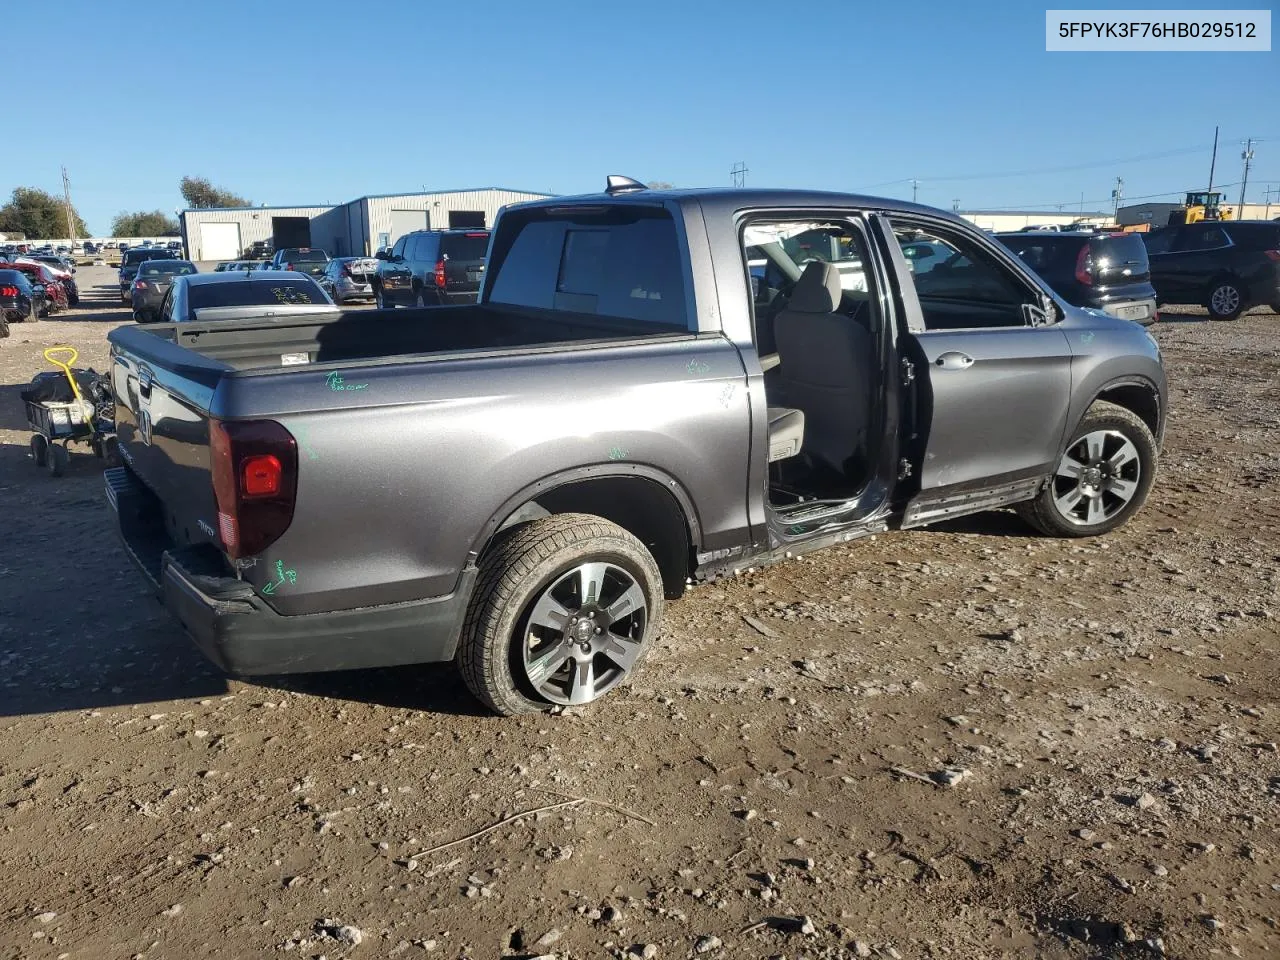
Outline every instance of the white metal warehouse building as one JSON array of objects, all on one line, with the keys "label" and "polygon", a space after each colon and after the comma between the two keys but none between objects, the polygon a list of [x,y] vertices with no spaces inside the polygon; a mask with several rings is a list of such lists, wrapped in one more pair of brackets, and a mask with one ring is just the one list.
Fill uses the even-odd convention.
[{"label": "white metal warehouse building", "polygon": [[276,247],[307,246],[324,249],[330,256],[369,255],[393,244],[402,234],[419,229],[443,229],[453,227],[491,227],[501,206],[544,198],[550,194],[493,187],[424,193],[364,196],[337,206],[205,208],[184,210],[179,221],[188,258],[199,262],[237,259],[256,241],[272,241]]}]

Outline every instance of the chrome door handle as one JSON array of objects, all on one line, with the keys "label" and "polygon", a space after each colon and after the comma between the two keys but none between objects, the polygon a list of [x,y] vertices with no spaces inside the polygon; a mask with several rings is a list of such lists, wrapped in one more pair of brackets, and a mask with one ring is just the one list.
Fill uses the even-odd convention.
[{"label": "chrome door handle", "polygon": [[961,370],[966,369],[974,364],[974,358],[959,352],[951,351],[941,355],[936,359],[935,364],[942,369],[953,370]]}]

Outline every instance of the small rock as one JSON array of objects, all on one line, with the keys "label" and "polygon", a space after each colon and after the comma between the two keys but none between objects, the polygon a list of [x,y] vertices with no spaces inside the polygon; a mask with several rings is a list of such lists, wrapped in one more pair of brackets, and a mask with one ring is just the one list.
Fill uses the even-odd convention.
[{"label": "small rock", "polygon": [[870,945],[864,941],[858,940],[853,941],[853,949],[856,956],[860,958],[868,958],[872,957],[872,949]]},{"label": "small rock", "polygon": [[945,787],[954,788],[964,781],[972,777],[972,773],[969,769],[957,768],[945,768],[938,771],[931,772],[929,775],[932,780]]},{"label": "small rock", "polygon": [[633,957],[642,958],[642,960],[653,960],[657,955],[659,951],[657,945],[652,943],[633,945],[628,952]]},{"label": "small rock", "polygon": [[696,953],[707,953],[713,950],[719,949],[723,946],[723,942],[719,937],[712,935],[702,935],[696,942],[694,948]]},{"label": "small rock", "polygon": [[358,945],[362,943],[365,935],[362,930],[352,925],[343,925],[338,927],[334,933],[334,937],[341,942],[350,945]]},{"label": "small rock", "polygon": [[1088,828],[1080,828],[1074,831],[1073,830],[1075,836],[1084,841],[1091,841],[1096,837],[1096,833]]},{"label": "small rock", "polygon": [[172,918],[177,916],[182,912],[183,908],[181,904],[174,904],[162,911],[162,914],[167,917]]},{"label": "small rock", "polygon": [[1157,803],[1156,798],[1149,793],[1144,792],[1135,800],[1135,806],[1139,809],[1144,811],[1149,809]]},{"label": "small rock", "polygon": [[1201,918],[1203,924],[1212,931],[1216,932],[1222,929],[1224,925],[1222,921],[1211,915],[1206,915]]},{"label": "small rock", "polygon": [[741,820],[748,821],[755,819],[758,815],[757,811],[753,809],[746,809],[734,811],[733,815]]},{"label": "small rock", "polygon": [[535,946],[540,947],[547,947],[552,945],[561,939],[563,933],[557,928],[551,928],[536,941]]},{"label": "small rock", "polygon": [[800,917],[799,932],[804,935],[809,936],[816,935],[817,930],[811,918],[808,915]]},{"label": "small rock", "polygon": [[36,915],[35,919],[42,924],[47,924],[53,921],[57,916],[56,912],[48,911]]},{"label": "small rock", "polygon": [[1168,868],[1159,863],[1151,865],[1150,870],[1152,874],[1158,877],[1164,877],[1168,875]]}]

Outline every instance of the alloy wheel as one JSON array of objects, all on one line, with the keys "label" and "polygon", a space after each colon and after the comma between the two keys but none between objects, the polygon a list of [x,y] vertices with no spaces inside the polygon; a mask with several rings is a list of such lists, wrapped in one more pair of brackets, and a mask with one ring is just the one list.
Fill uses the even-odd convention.
[{"label": "alloy wheel", "polygon": [[1060,461],[1053,480],[1053,501],[1058,512],[1065,520],[1076,525],[1091,526],[1110,520],[1126,508],[1138,492],[1142,467],[1137,447],[1122,433],[1115,430],[1098,430],[1086,434],[1074,442],[1066,451]]},{"label": "alloy wheel", "polygon": [[539,696],[559,705],[580,705],[599,698],[625,679],[640,658],[646,631],[648,606],[643,589],[631,574],[618,565],[605,562],[585,562],[560,575],[531,604],[521,640],[521,662],[525,676]]},{"label": "alloy wheel", "polygon": [[1228,316],[1234,313],[1239,309],[1241,299],[1239,290],[1231,284],[1221,284],[1213,290],[1210,301],[1213,312],[1221,316]]}]

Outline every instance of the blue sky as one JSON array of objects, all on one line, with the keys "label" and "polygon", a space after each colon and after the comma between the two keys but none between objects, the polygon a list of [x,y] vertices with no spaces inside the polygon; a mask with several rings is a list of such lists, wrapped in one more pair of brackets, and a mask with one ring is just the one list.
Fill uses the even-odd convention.
[{"label": "blue sky", "polygon": [[609,172],[697,187],[727,184],[733,163],[746,161],[748,185],[843,189],[910,198],[910,177],[919,178],[919,200],[939,206],[1053,208],[1060,203],[1105,209],[1115,176],[1124,176],[1127,197],[1204,187],[1215,123],[1223,130],[1216,183],[1239,183],[1241,138],[1258,136],[1248,198],[1280,186],[1280,53],[1046,53],[1043,4],[911,0],[890,4],[836,0],[822,4],[651,0],[647,3],[525,2],[188,2],[133,6],[90,0],[6,5],[0,34],[10,39],[42,36],[54,44],[8,46],[4,76],[18,76],[58,110],[55,134],[8,144],[0,162],[0,198],[21,184],[60,192],[60,165],[67,164],[75,203],[94,231],[104,232],[117,211],[181,207],[178,180],[185,174],[204,176],[261,204],[337,203],[360,195],[490,185],[563,193],[597,190]]}]

